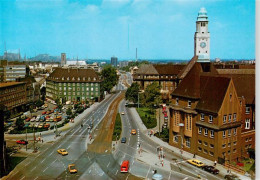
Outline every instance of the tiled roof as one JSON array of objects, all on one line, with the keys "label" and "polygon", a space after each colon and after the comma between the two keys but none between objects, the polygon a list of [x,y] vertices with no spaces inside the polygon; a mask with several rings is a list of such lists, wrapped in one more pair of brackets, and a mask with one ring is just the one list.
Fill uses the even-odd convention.
[{"label": "tiled roof", "polygon": [[255,74],[255,69],[217,69],[218,73],[221,74]]},{"label": "tiled roof", "polygon": [[136,74],[143,74],[156,75],[159,73],[157,71],[152,64],[142,64],[138,70],[137,69]]},{"label": "tiled roof", "polygon": [[60,68],[56,68],[50,75],[47,79],[48,80],[59,82],[101,82],[101,80],[97,73],[92,69],[70,69]]},{"label": "tiled roof", "polygon": [[238,97],[244,97],[246,101],[246,104],[254,104],[255,94],[255,75],[253,74],[227,74],[225,75],[223,74],[220,76],[231,77],[234,83],[237,93]]},{"label": "tiled roof", "polygon": [[26,84],[23,82],[2,82],[4,83],[0,83],[0,88],[11,86],[23,84]]},{"label": "tiled roof", "polygon": [[200,79],[200,98],[198,103],[196,107],[196,109],[210,112],[218,113],[219,110],[222,104],[229,85],[231,80],[232,79],[227,77],[211,76],[201,76]]},{"label": "tiled roof", "polygon": [[156,70],[157,70],[158,74],[163,75],[175,75],[179,74],[181,70],[185,67],[185,65],[181,65],[177,64],[176,65],[170,64],[162,64],[164,65],[159,64],[157,65],[153,65]]},{"label": "tiled roof", "polygon": [[192,68],[197,61],[198,60],[198,56],[194,56],[189,62],[180,72],[178,75],[179,80],[180,79],[183,79]]}]

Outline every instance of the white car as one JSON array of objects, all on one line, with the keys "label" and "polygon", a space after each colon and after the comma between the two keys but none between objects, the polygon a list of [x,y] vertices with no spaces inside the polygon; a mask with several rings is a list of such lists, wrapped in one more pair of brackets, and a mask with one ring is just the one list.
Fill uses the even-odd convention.
[{"label": "white car", "polygon": [[39,123],[34,123],[36,124],[33,126],[37,128],[39,125]]},{"label": "white car", "polygon": [[34,116],[30,121],[33,122],[36,120]]}]

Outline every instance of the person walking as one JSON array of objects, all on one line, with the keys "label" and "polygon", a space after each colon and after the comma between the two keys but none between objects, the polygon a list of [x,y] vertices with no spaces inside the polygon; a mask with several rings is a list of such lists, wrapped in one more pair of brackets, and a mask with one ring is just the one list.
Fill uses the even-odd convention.
[{"label": "person walking", "polygon": [[217,163],[216,159],[214,162],[214,166],[216,167]]}]

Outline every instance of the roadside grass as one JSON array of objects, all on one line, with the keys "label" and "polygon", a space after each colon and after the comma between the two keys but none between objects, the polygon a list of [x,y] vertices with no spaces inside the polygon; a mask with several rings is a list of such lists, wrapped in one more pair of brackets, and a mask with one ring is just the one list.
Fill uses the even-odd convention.
[{"label": "roadside grass", "polygon": [[[16,166],[17,165],[25,159],[27,158],[25,157],[21,157],[9,156],[8,154],[7,159],[7,170],[6,174],[3,175],[5,175],[9,174]],[[0,176],[1,178],[1,174]]]},{"label": "roadside grass", "polygon": [[112,140],[113,141],[119,140],[117,139],[120,138],[121,130],[122,132],[121,118],[119,113],[118,112],[116,117],[114,129]]},{"label": "roadside grass", "polygon": [[253,168],[254,164],[254,159],[244,159],[246,160],[242,161],[244,164],[244,168],[243,169],[248,172],[253,169],[255,168]]},{"label": "roadside grass", "polygon": [[155,136],[161,139],[165,142],[169,142],[169,129],[164,128],[163,130],[162,128],[162,132],[161,132],[159,137],[159,132],[155,133]]},{"label": "roadside grass", "polygon": [[138,109],[137,107],[137,111],[145,126],[149,129],[153,128],[157,126],[157,121],[155,117],[155,111],[154,109],[152,110],[146,107],[141,107]]}]

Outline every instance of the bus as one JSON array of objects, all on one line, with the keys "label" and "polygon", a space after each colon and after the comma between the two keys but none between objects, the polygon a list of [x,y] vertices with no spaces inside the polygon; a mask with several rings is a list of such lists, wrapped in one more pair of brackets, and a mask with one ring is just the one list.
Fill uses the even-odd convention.
[{"label": "bus", "polygon": [[121,172],[128,172],[129,166],[129,161],[128,160],[124,160],[122,163],[121,168]]}]

